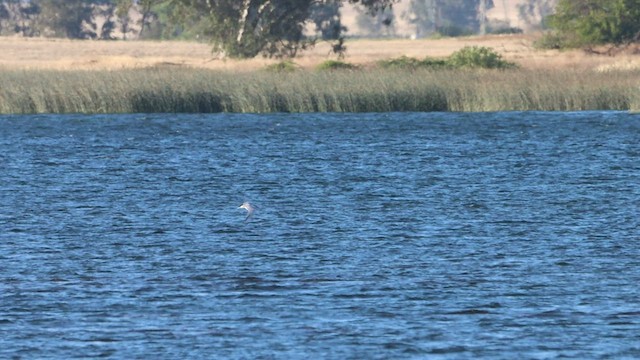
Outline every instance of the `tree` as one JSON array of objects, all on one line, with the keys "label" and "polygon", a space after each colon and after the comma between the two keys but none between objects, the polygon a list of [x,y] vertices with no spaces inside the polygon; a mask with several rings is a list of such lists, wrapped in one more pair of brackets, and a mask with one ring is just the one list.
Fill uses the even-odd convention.
[{"label": "tree", "polygon": [[139,36],[142,37],[145,30],[149,27],[152,20],[156,15],[153,10],[154,7],[164,2],[163,0],[138,0],[138,5],[140,9],[142,16],[140,20],[140,31]]},{"label": "tree", "polygon": [[[183,7],[183,5],[171,0],[111,0],[115,5],[115,14],[119,23],[121,32],[125,40],[129,34],[136,38],[162,38],[162,29],[164,25],[170,25],[171,21],[169,14],[174,11],[177,6]],[[163,24],[157,22],[162,15]],[[136,22],[132,21],[137,17],[140,17]]]},{"label": "tree", "polygon": [[313,4],[311,8],[310,19],[315,25],[316,32],[320,34],[321,39],[326,40],[335,40],[339,38],[343,32],[347,30],[345,26],[342,25],[340,13],[340,9],[343,5],[341,1],[337,0],[329,0],[323,3]]},{"label": "tree", "polygon": [[90,32],[83,26],[92,22],[92,5],[99,2],[95,1],[69,0],[65,1],[49,0],[43,0],[39,2],[40,8],[39,24],[54,35],[58,37],[77,38],[95,37],[95,32]]},{"label": "tree", "polygon": [[342,34],[347,31],[347,27],[342,25],[340,11],[343,4],[338,0],[328,0],[325,2],[312,4],[310,14],[310,19],[315,25],[315,31],[319,34],[321,39],[327,41],[335,41],[331,48],[330,52],[337,54],[339,58],[344,57],[344,53],[346,50],[344,43],[345,40]]},{"label": "tree", "polygon": [[156,28],[150,27],[154,31],[159,34],[160,38],[175,38],[177,37],[189,39],[212,38],[211,31],[210,16],[208,7],[194,7],[193,1],[177,0],[170,0],[162,2],[154,8],[158,19]]},{"label": "tree", "polygon": [[395,28],[394,24],[395,20],[395,15],[392,8],[388,8],[384,10],[376,12],[373,16],[367,13],[359,7],[357,9],[358,14],[356,18],[358,27],[368,32],[369,36],[375,37],[388,36],[393,36],[395,32]]},{"label": "tree", "polygon": [[[305,23],[312,18],[312,14],[321,5],[332,5],[337,6],[346,1],[350,3],[362,3],[371,13],[388,7],[398,0],[220,0],[216,1],[206,0],[174,0],[199,14],[206,14],[207,29],[206,34],[212,38],[215,51],[221,52],[231,57],[244,58],[254,57],[259,54],[271,57],[293,57],[299,51],[307,48],[315,43],[316,38],[307,38],[304,34]],[[332,32],[330,38],[334,38],[337,42],[336,46],[340,49],[344,40],[340,35],[344,30],[341,24],[334,19],[327,30]]]},{"label": "tree", "polygon": [[90,6],[91,10],[91,18],[83,20],[82,25],[84,36],[94,39],[109,40],[113,39],[113,32],[116,28],[116,18],[115,14],[116,10],[116,5],[106,1],[102,2],[97,2]]},{"label": "tree", "polygon": [[6,0],[1,2],[1,6],[0,12],[6,11],[5,15],[0,15],[0,22],[4,18],[4,28],[15,33],[20,33],[24,36],[36,36],[40,34],[37,24],[41,9],[38,3],[34,2],[26,2],[19,0]]},{"label": "tree", "polygon": [[562,38],[564,46],[577,47],[587,47],[600,44],[611,43],[617,45],[638,41],[640,37],[640,0],[559,0],[555,14],[551,15],[549,24]]},{"label": "tree", "polygon": [[130,31],[130,12],[134,4],[133,0],[117,0],[116,6],[115,13],[120,23],[120,30],[123,35],[123,39],[127,40],[126,39],[127,35]]},{"label": "tree", "polygon": [[3,23],[7,20],[10,19],[10,14],[7,8],[4,3],[0,3],[0,34],[2,34],[3,27]]}]

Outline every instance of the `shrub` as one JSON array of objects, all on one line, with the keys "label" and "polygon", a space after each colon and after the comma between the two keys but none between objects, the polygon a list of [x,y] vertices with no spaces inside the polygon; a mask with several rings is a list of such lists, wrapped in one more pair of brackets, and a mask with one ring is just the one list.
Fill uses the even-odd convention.
[{"label": "shrub", "polygon": [[549,32],[544,34],[541,38],[538,39],[533,42],[533,46],[538,49],[548,50],[549,49],[555,50],[564,48],[566,41],[565,37],[561,36],[556,32]]},{"label": "shrub", "polygon": [[417,68],[420,61],[415,58],[404,56],[400,57],[386,60],[382,60],[378,62],[378,66],[382,68],[391,69],[413,69]]},{"label": "shrub", "polygon": [[457,68],[475,68],[498,69],[515,68],[515,64],[502,59],[501,55],[492,49],[487,47],[467,46],[453,53],[449,58],[447,62],[450,66]]},{"label": "shrub", "polygon": [[404,69],[413,70],[421,68],[424,69],[443,68],[447,66],[446,60],[442,59],[437,59],[428,57],[422,60],[410,57],[404,56],[400,56],[402,57],[391,59],[378,61],[378,65],[382,68],[389,69]]},{"label": "shrub", "polygon": [[504,26],[502,27],[498,27],[494,29],[490,29],[488,33],[498,35],[519,34],[523,34],[523,30],[521,28],[508,26]]},{"label": "shrub", "polygon": [[448,67],[448,65],[447,60],[443,59],[430,58],[428,57],[419,62],[420,67],[425,68],[443,68]]},{"label": "shrub", "polygon": [[358,66],[356,65],[341,61],[335,60],[327,60],[317,66],[318,70],[354,70],[358,69]]},{"label": "shrub", "polygon": [[295,62],[289,60],[285,60],[280,62],[268,65],[265,68],[266,71],[271,72],[293,72],[299,69],[298,65],[294,63]]}]

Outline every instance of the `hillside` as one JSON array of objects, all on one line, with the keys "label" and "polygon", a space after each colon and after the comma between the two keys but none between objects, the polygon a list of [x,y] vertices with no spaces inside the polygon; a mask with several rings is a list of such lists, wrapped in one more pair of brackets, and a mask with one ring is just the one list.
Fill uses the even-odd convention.
[{"label": "hillside", "polygon": [[[525,0],[494,0],[494,7],[488,11],[487,16],[490,21],[498,21],[503,22],[512,27],[520,28],[526,31],[530,30],[529,26],[520,19],[518,15],[518,6],[525,2]],[[397,36],[404,37],[410,37],[415,31],[411,24],[410,24],[401,16],[409,10],[409,4],[410,0],[400,0],[394,7],[394,13],[396,14],[395,23],[395,31]],[[349,30],[349,34],[353,36],[367,36],[367,32],[358,27],[356,18],[358,14],[357,6],[346,4],[341,11],[343,22]]]}]

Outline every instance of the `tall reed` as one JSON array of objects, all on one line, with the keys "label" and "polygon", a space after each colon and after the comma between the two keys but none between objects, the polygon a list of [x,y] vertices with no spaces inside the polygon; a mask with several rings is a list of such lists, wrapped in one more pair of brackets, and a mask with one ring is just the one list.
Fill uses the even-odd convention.
[{"label": "tall reed", "polygon": [[96,71],[62,71],[44,70],[0,71],[0,113],[125,113],[146,112],[342,112],[431,111],[580,110],[640,110],[640,72],[596,73],[598,72],[517,69],[503,70],[404,70],[382,69],[339,71],[312,71],[235,73],[193,69],[150,68],[138,70]]}]

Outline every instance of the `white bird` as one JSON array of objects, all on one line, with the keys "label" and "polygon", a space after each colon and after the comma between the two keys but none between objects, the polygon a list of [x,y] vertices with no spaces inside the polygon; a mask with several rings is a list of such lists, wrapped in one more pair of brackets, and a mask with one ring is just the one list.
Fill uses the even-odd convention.
[{"label": "white bird", "polygon": [[247,210],[247,215],[245,219],[245,222],[252,216],[256,208],[256,207],[248,202],[245,201],[242,205],[238,207],[239,209],[242,208],[246,210]]}]

